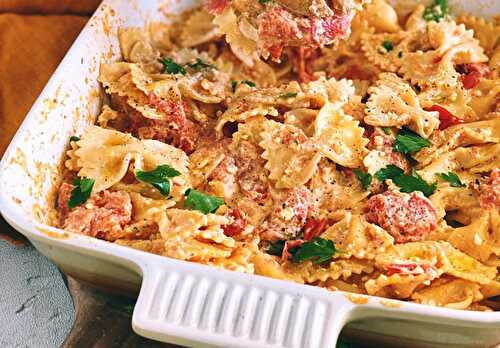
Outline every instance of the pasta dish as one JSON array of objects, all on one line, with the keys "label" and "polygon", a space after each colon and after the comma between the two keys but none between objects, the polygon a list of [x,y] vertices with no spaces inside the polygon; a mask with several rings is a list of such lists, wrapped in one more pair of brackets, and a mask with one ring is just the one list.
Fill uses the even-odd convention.
[{"label": "pasta dish", "polygon": [[102,63],[98,79],[108,97],[96,124],[71,137],[56,206],[59,228],[167,257],[326,288],[458,309],[489,311],[499,309],[500,281],[497,272],[500,262],[500,21],[466,16],[452,17],[445,0],[435,0],[429,5],[394,9],[386,1],[264,0],[209,0],[205,6],[184,13],[172,23],[153,22],[142,28],[120,28],[118,35],[123,61]]}]

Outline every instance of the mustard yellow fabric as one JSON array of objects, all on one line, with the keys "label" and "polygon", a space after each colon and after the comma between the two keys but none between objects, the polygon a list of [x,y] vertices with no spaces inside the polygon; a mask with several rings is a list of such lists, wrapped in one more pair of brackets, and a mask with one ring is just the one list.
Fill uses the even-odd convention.
[{"label": "mustard yellow fabric", "polygon": [[57,66],[100,1],[96,0],[0,0],[0,157],[2,156],[12,137],[36,98]]}]

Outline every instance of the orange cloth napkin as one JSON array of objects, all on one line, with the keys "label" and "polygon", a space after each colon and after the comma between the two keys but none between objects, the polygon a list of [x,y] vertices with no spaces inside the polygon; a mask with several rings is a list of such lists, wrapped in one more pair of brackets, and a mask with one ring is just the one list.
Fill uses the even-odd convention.
[{"label": "orange cloth napkin", "polygon": [[0,157],[2,156],[12,137],[36,98],[76,37],[87,21],[89,16],[96,8],[100,0],[0,0]]},{"label": "orange cloth napkin", "polygon": [[[0,0],[0,159],[11,139],[35,100],[51,75],[87,21],[89,16],[99,4],[101,0]],[[0,217],[0,239],[19,240],[19,235]]]}]

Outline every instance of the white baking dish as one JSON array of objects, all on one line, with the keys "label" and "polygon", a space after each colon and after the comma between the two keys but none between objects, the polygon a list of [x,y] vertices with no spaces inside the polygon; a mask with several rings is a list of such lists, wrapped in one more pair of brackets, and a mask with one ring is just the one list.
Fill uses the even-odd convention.
[{"label": "white baking dish", "polygon": [[[460,311],[340,292],[330,292],[320,288],[221,270],[149,254],[81,235],[75,235],[47,226],[48,203],[53,204],[53,188],[56,183],[69,136],[80,133],[89,124],[93,123],[102,102],[97,76],[100,62],[120,59],[116,31],[119,26],[143,26],[146,21],[176,12],[195,3],[189,0],[164,4],[149,0],[107,0],[101,5],[51,79],[14,138],[0,165],[0,210],[5,219],[28,238],[38,250],[50,258],[65,272],[79,279],[117,291],[133,293],[140,289],[132,324],[135,331],[141,335],[163,341],[198,346],[255,347],[333,347],[341,330],[346,324],[361,337],[367,337],[385,345],[391,338],[406,346],[444,346],[491,347],[500,341],[500,313]],[[483,1],[454,1],[459,6],[480,14],[500,14],[500,3],[495,0]]]}]

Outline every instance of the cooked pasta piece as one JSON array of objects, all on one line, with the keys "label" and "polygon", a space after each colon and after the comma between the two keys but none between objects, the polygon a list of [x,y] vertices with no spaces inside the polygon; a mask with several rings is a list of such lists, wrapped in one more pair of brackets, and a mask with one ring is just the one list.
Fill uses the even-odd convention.
[{"label": "cooked pasta piece", "polygon": [[380,74],[377,84],[369,89],[370,96],[367,104],[365,121],[368,125],[387,127],[398,127],[407,126],[425,138],[429,137],[432,133],[439,125],[439,120],[435,112],[429,112],[422,109],[416,93],[412,90],[411,86],[394,74],[388,73]]},{"label": "cooked pasta piece", "polygon": [[234,271],[252,273],[338,291],[377,296],[454,309],[481,311],[498,310],[500,254],[500,53],[498,22],[464,15],[453,18],[441,1],[438,9],[403,1],[393,8],[391,1],[257,0],[207,0],[206,5],[183,13],[169,23],[153,22],[142,28],[122,28],[117,32],[123,61],[101,63],[98,79],[108,98],[94,124],[70,138],[63,174],[57,193],[55,225],[70,232],[167,257]]}]

